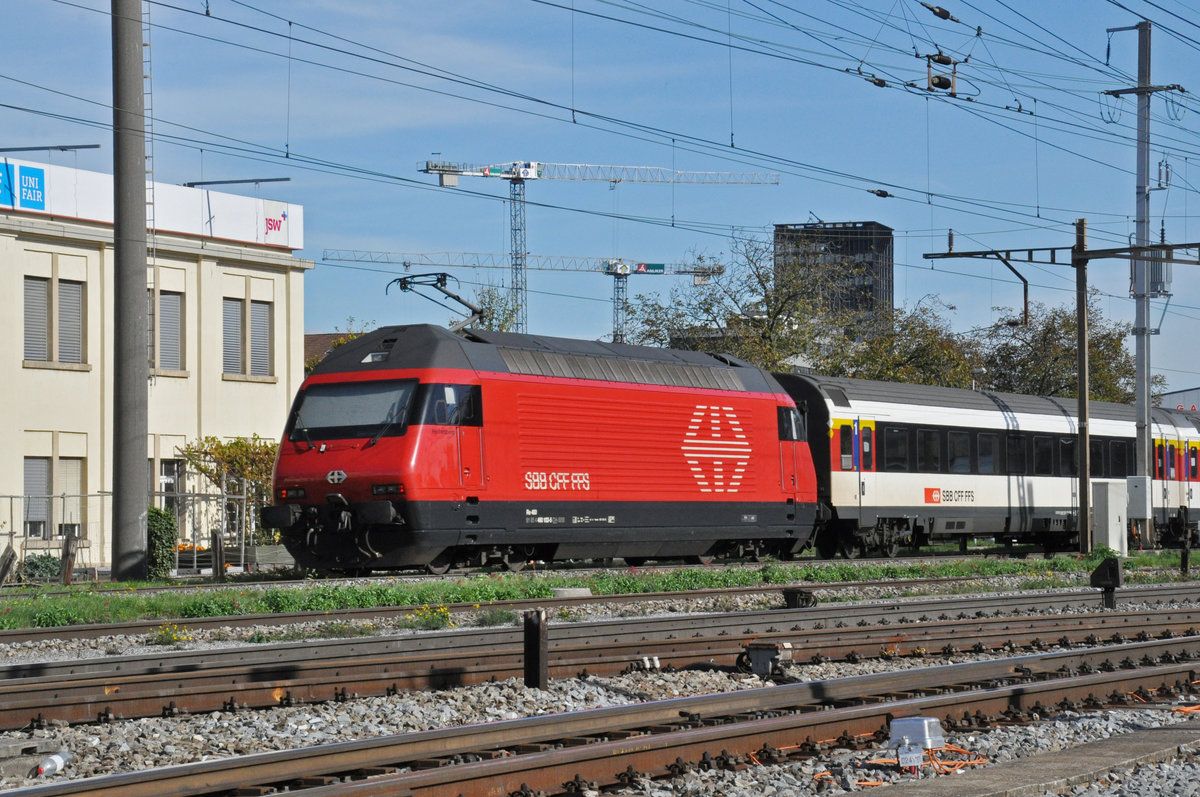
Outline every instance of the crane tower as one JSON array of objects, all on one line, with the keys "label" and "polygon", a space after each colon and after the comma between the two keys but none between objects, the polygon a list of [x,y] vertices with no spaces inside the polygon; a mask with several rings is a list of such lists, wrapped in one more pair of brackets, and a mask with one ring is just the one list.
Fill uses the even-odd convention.
[{"label": "crane tower", "polygon": [[483,165],[447,162],[426,161],[419,171],[437,175],[441,186],[456,187],[461,176],[501,178],[509,181],[511,228],[511,293],[516,314],[516,332],[527,332],[527,306],[526,263],[528,256],[526,239],[525,182],[534,179],[602,181],[613,183],[636,182],[689,184],[780,184],[778,173],[681,171],[660,167],[547,163],[535,161],[519,161],[495,165]]}]

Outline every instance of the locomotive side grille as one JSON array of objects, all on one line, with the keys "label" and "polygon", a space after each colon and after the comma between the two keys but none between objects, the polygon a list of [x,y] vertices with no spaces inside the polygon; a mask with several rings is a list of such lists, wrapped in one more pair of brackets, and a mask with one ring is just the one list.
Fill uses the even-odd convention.
[{"label": "locomotive side grille", "polygon": [[712,368],[676,363],[668,363],[507,348],[501,347],[498,351],[511,373],[639,384],[741,391],[746,387],[735,368]]}]

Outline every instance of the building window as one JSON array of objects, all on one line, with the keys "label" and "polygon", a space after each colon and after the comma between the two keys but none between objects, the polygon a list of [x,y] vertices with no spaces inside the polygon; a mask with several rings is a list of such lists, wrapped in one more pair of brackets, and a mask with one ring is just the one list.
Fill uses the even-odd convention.
[{"label": "building window", "polygon": [[157,476],[152,459],[148,469],[152,482],[149,489],[153,498],[152,503],[178,519],[180,506],[180,494],[184,491],[185,471],[185,462],[181,459],[160,459]]},{"label": "building window", "polygon": [[271,302],[253,301],[225,298],[223,302],[223,372],[227,374],[247,374],[257,376],[273,376],[272,349],[273,306]]},{"label": "building window", "polygon": [[150,292],[150,304],[152,315],[158,316],[151,323],[149,360],[152,368],[180,371],[184,369],[183,352],[183,294],[178,292],[162,291],[158,293],[157,309],[154,305],[154,292]]},{"label": "building window", "polygon": [[27,537],[42,538],[47,537],[50,520],[51,457],[25,457],[24,462],[24,532]]},{"label": "building window", "polygon": [[24,359],[32,361],[75,363],[84,363],[84,284],[80,282],[27,276],[24,280]]},{"label": "building window", "polygon": [[24,462],[24,529],[27,537],[48,539],[52,537],[81,536],[84,522],[84,460],[80,458],[58,458],[56,477],[54,472],[55,460],[49,457],[25,457]]}]

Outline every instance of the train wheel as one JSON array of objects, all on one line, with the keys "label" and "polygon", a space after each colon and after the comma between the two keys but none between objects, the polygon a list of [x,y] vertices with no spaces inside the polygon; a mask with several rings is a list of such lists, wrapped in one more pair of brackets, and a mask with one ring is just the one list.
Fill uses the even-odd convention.
[{"label": "train wheel", "polygon": [[443,575],[450,569],[453,564],[453,560],[448,552],[443,552],[426,565],[427,572],[434,575]]},{"label": "train wheel", "polygon": [[842,541],[839,549],[842,556],[848,560],[853,560],[858,558],[863,552],[862,548],[858,540],[852,538],[848,540]]},{"label": "train wheel", "polygon": [[900,543],[897,541],[892,541],[881,546],[881,551],[887,558],[894,558],[898,555],[900,548]]},{"label": "train wheel", "polygon": [[836,532],[830,528],[825,528],[820,530],[816,536],[815,549],[819,557],[826,560],[834,558],[840,550],[840,546],[837,537]]},{"label": "train wheel", "polygon": [[503,561],[504,567],[510,572],[518,572],[524,569],[527,563],[527,559],[518,553],[512,553],[504,556]]}]

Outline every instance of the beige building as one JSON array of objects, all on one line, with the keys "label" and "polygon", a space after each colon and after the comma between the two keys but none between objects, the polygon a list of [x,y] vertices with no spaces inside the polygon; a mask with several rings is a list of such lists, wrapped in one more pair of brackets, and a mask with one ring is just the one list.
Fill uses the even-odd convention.
[{"label": "beige building", "polygon": [[[6,537],[20,556],[35,552],[57,553],[66,534],[84,539],[80,564],[102,567],[110,564],[113,412],[113,244],[111,175],[5,159],[0,162],[0,296],[9,297],[0,321],[0,335],[11,343],[0,367],[0,547]],[[177,447],[206,436],[278,438],[291,400],[303,378],[303,277],[313,264],[292,255],[303,246],[303,209],[297,205],[156,183],[150,210],[154,228],[146,277],[151,329],[147,454],[157,484],[147,486],[147,502],[164,503],[162,494],[187,490]]]}]

